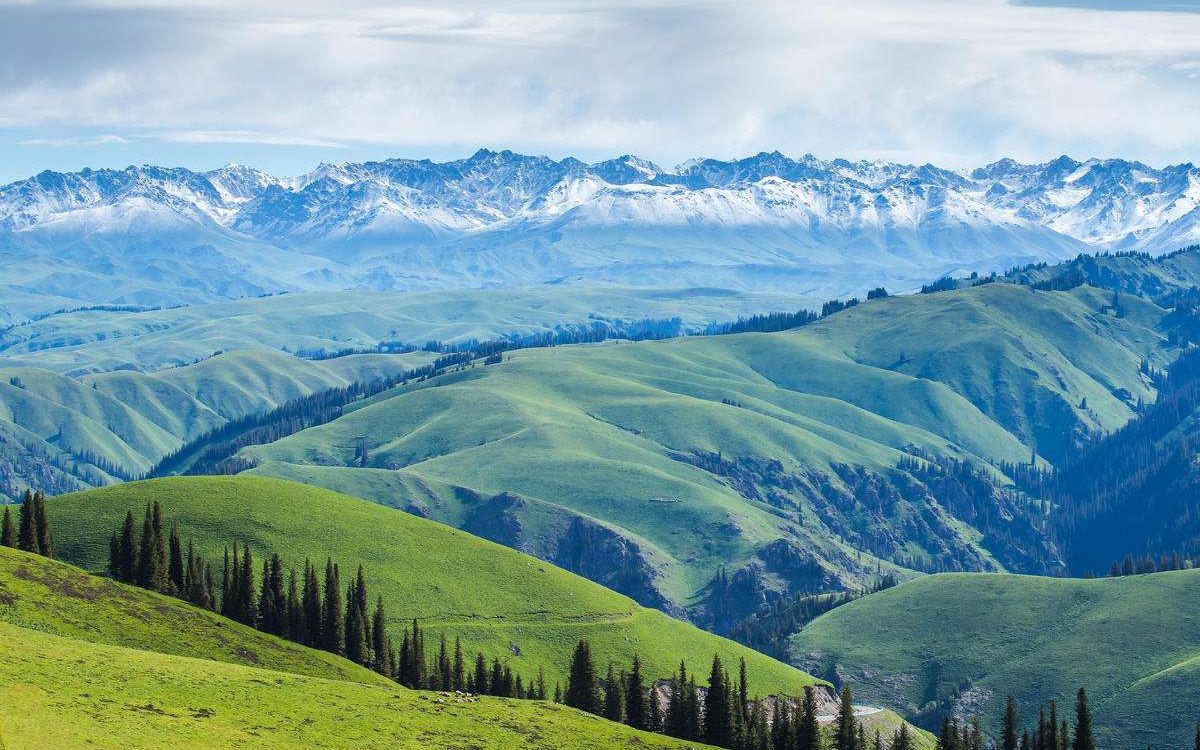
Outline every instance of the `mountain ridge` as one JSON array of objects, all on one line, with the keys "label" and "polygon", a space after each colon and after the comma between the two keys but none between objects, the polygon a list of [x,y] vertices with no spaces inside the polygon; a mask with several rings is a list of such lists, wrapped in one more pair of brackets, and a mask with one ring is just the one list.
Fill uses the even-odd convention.
[{"label": "mountain ridge", "polygon": [[540,284],[664,286],[713,285],[731,289],[787,290],[800,296],[828,298],[865,291],[876,283],[907,291],[946,273],[999,270],[1031,262],[1064,260],[1086,250],[1169,250],[1200,238],[1200,170],[1188,163],[1155,169],[1135,161],[1060,158],[1032,166],[1006,159],[972,170],[951,171],[934,166],[786,156],[776,151],[733,160],[695,159],[668,170],[632,154],[594,163],[481,149],[469,158],[445,162],[404,159],[321,165],[306,175],[287,179],[236,164],[205,172],[146,165],[65,173],[47,171],[0,188],[0,256],[12,263],[5,316],[11,320],[73,303],[190,304],[283,291],[454,289]]}]

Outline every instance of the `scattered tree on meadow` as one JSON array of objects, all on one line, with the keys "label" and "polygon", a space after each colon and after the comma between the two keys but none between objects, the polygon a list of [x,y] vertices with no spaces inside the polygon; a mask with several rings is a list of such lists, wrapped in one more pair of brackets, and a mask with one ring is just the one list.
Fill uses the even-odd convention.
[{"label": "scattered tree on meadow", "polygon": [[569,671],[566,691],[564,701],[566,705],[594,714],[601,713],[596,674],[591,652],[590,645],[587,640],[579,640],[573,655]]}]

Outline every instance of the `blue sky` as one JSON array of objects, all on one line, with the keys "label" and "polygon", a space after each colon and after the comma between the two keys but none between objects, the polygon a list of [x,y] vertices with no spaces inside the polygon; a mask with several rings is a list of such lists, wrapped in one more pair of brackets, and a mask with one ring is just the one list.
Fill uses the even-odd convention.
[{"label": "blue sky", "polygon": [[392,156],[456,158],[483,146],[590,159],[633,153],[670,165],[694,156],[732,157],[765,150],[970,166],[1005,156],[1041,161],[1060,155],[1129,157],[1158,165],[1196,159],[1200,135],[1200,0],[1052,0],[446,0],[431,2],[168,0],[0,0],[0,183],[41,171],[151,163],[209,168],[236,161],[281,174],[300,174],[319,164]]}]

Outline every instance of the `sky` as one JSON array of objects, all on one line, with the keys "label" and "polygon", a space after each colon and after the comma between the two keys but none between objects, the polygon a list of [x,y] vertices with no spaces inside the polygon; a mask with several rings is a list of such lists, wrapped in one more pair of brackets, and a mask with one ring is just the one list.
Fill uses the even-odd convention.
[{"label": "sky", "polygon": [[1156,166],[1195,160],[1200,149],[1200,0],[607,0],[439,0],[435,2],[168,0],[0,0],[0,183],[42,171],[148,163],[206,169],[235,161],[283,175],[303,174],[318,164],[400,156],[453,160],[485,147],[592,160],[632,153],[668,166],[696,156],[727,158],[774,150],[794,156],[876,158],[963,168],[1007,157],[1040,162],[1061,155],[1136,158]]}]

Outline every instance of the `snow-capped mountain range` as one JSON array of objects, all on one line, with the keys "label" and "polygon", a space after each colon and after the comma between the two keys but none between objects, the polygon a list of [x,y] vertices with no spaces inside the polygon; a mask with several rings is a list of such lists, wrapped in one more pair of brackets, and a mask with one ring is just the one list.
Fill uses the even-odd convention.
[{"label": "snow-capped mountain range", "polygon": [[1200,239],[1200,170],[1190,164],[1157,169],[1131,161],[1060,159],[1030,166],[1007,159],[970,171],[878,162],[789,158],[775,151],[733,161],[693,160],[669,170],[631,155],[593,164],[482,150],[469,158],[445,163],[403,159],[325,166],[299,178],[281,178],[235,165],[208,172],[149,166],[38,175],[0,188],[0,283],[9,319],[74,303],[178,304],[288,290],[327,289],[424,289],[557,283],[668,287],[708,286],[793,292],[799,297],[834,297],[880,284],[903,290],[947,273],[995,270],[1030,261],[1060,259],[1092,249],[1172,250]]}]

